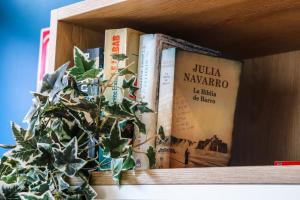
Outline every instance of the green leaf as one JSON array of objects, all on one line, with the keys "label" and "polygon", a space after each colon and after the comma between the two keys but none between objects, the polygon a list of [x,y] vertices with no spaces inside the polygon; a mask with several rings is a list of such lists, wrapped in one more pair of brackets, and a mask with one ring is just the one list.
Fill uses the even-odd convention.
[{"label": "green leaf", "polygon": [[9,157],[18,161],[25,162],[30,162],[32,158],[33,159],[40,154],[40,152],[37,148],[36,146],[30,146],[28,145],[27,147],[23,147],[19,146],[11,151],[8,155]]},{"label": "green leaf", "polygon": [[125,108],[121,109],[123,108],[118,104],[112,104],[114,105],[109,105],[105,106],[105,111],[107,112],[111,115],[115,117],[124,118],[129,117],[133,117],[134,115],[127,111],[126,110]]},{"label": "green leaf", "polygon": [[38,149],[41,153],[33,159],[31,160],[33,161],[28,162],[28,165],[32,166],[41,167],[48,166],[46,167],[51,168],[54,160],[53,153],[52,149],[58,147],[58,144],[54,144],[42,143],[37,143],[37,145]]},{"label": "green leaf", "polygon": [[42,182],[38,181],[34,183],[30,183],[32,184],[28,187],[30,187],[30,192],[32,192],[42,194],[48,191],[49,190],[51,185],[50,181],[46,181]]},{"label": "green leaf", "polygon": [[100,71],[95,64],[97,62],[94,60],[89,60],[87,57],[79,48],[75,47],[74,48],[74,63],[75,65],[69,71],[70,75],[71,75],[78,81],[83,80],[87,78],[96,78],[99,74]]},{"label": "green leaf", "polygon": [[6,175],[0,178],[6,183],[11,184],[16,182],[17,180],[17,174],[18,176],[17,171],[15,168],[11,173]]},{"label": "green leaf", "polygon": [[19,195],[21,199],[22,200],[55,200],[55,199],[52,195],[50,191],[45,192],[43,195],[36,195],[33,193],[29,192],[25,192],[19,193]]},{"label": "green leaf", "polygon": [[119,182],[121,178],[121,174],[123,166],[123,158],[115,158],[117,159],[112,159],[112,175],[114,180],[119,183]]},{"label": "green leaf", "polygon": [[46,74],[43,79],[41,89],[37,92],[41,93],[45,93],[49,95],[49,100],[52,101],[54,97],[59,91],[63,90],[66,85],[63,81],[63,77],[69,64],[69,62],[67,62],[56,70],[54,73],[50,74]]},{"label": "green leaf", "polygon": [[48,96],[38,92],[31,92],[31,93],[39,102],[46,103],[46,102],[48,98]]},{"label": "green leaf", "polygon": [[89,60],[85,54],[77,47],[74,47],[74,62],[75,66],[84,70],[85,71],[87,71],[94,68],[94,69],[98,67],[95,64],[95,60]]},{"label": "green leaf", "polygon": [[[137,81],[135,76],[132,76],[128,79],[124,79],[123,82],[122,88],[125,89],[127,89],[129,93],[129,97],[130,95],[133,99],[136,95],[135,96],[136,91],[140,88],[137,87]],[[129,73],[132,74],[133,73],[134,75],[133,71],[132,73]]]},{"label": "green leaf", "polygon": [[12,150],[12,151],[8,153],[8,156],[16,160],[20,161],[24,161],[26,162],[30,160],[30,158],[34,158],[35,156],[39,155],[40,151],[37,148],[36,140],[34,138],[27,140],[25,140],[26,130],[22,129],[21,127],[14,123],[11,124],[11,125],[13,133],[14,136],[17,144],[17,147]]},{"label": "green leaf", "polygon": [[89,78],[97,78],[100,72],[100,70],[98,69],[91,69],[85,72],[79,77],[78,76],[77,81],[83,80]]},{"label": "green leaf", "polygon": [[97,194],[93,188],[89,185],[87,184],[84,188],[83,192],[85,196],[86,200],[92,200],[96,198]]},{"label": "green leaf", "polygon": [[76,194],[78,195],[71,195],[66,197],[66,200],[82,200],[82,195]]},{"label": "green leaf", "polygon": [[12,149],[16,147],[16,145],[0,144],[0,148],[8,149]]},{"label": "green leaf", "polygon": [[85,72],[84,69],[85,68],[82,68],[74,66],[75,67],[73,67],[69,69],[69,73],[73,76],[79,78],[79,75],[81,78],[81,75]]},{"label": "green leaf", "polygon": [[112,158],[118,158],[125,149],[125,148],[128,143],[128,139],[122,138],[121,137],[121,133],[118,125],[116,120],[111,129],[111,131],[109,137],[104,137],[102,141],[104,148],[104,156],[109,156]]},{"label": "green leaf", "polygon": [[82,51],[77,47],[75,46],[73,50],[74,62],[74,67],[77,67],[80,71],[84,72],[85,70],[84,63],[83,65],[83,60],[87,58],[86,57]]},{"label": "green leaf", "polygon": [[146,128],[145,124],[136,117],[134,122],[133,123],[138,127],[139,133],[146,134]]},{"label": "green leaf", "polygon": [[59,190],[62,191],[69,188],[71,186],[66,182],[65,181],[62,177],[62,175],[58,175],[57,177],[58,187],[59,185]]},{"label": "green leaf", "polygon": [[119,61],[122,61],[128,58],[125,54],[113,54],[112,57],[112,59]]},{"label": "green leaf", "polygon": [[[23,120],[23,122],[27,123],[28,124],[29,124],[33,117],[35,115],[39,112],[41,105],[41,101],[40,103],[39,97],[36,97],[32,99],[32,102],[33,104],[27,113]],[[48,96],[45,96],[46,100],[48,99]],[[38,93],[37,93],[35,94],[40,94]]]},{"label": "green leaf", "polygon": [[113,160],[109,157],[104,156],[104,151],[102,147],[99,147],[99,162],[98,166],[100,170],[110,170],[111,168],[111,160]]},{"label": "green leaf", "polygon": [[135,106],[135,102],[129,99],[124,97],[122,100],[121,105],[122,110],[123,110],[129,113],[134,114],[133,109],[131,109]]},{"label": "green leaf", "polygon": [[14,183],[15,184],[6,184],[5,182],[1,181],[0,182],[0,199],[8,200],[19,199],[18,196],[19,191],[20,193],[20,187],[19,189],[18,184]]},{"label": "green leaf", "polygon": [[16,165],[16,162],[14,160],[10,159],[6,156],[4,156],[1,158],[0,165],[0,181],[2,178],[2,181],[4,177],[12,173]]},{"label": "green leaf", "polygon": [[121,68],[123,69],[118,69],[118,72],[119,76],[130,75],[135,75],[135,73],[131,71],[127,68]]},{"label": "green leaf", "polygon": [[22,147],[22,145],[25,141],[24,139],[26,132],[26,130],[25,130],[15,123],[13,122],[11,122],[11,127],[13,134],[14,137],[16,141],[17,145],[21,145]]},{"label": "green leaf", "polygon": [[125,89],[135,86],[136,80],[136,78],[137,77],[134,76],[130,77],[127,81],[126,77],[123,81],[122,89],[123,88]]},{"label": "green leaf", "polygon": [[141,103],[137,105],[137,109],[142,113],[149,113],[154,111],[152,110],[151,109],[147,107],[147,103]]},{"label": "green leaf", "polygon": [[65,125],[64,121],[61,119],[57,118],[55,119],[54,119],[51,125],[51,127],[52,131],[56,134],[59,139],[60,142],[64,144],[67,144],[72,138],[70,134],[71,131],[67,125]]},{"label": "green leaf", "polygon": [[25,135],[24,138],[26,140],[32,139],[36,132],[39,126],[39,120],[38,116],[34,116],[28,124],[28,127]]},{"label": "green leaf", "polygon": [[163,127],[161,126],[160,125],[158,133],[159,139],[163,140],[164,141],[166,139]]},{"label": "green leaf", "polygon": [[72,177],[86,164],[86,161],[82,159],[77,157],[78,147],[77,143],[77,139],[75,136],[66,147],[62,150],[55,148],[53,150],[55,160],[54,164],[55,168],[67,175],[67,176]]},{"label": "green leaf", "polygon": [[124,170],[128,170],[133,169],[136,165],[135,161],[132,155],[132,147],[130,147],[128,151],[128,154],[125,159],[123,163],[122,169]]},{"label": "green leaf", "polygon": [[146,154],[149,160],[149,164],[150,168],[155,168],[156,160],[156,153],[153,147],[151,146],[149,146],[148,150],[147,148],[147,152]]}]

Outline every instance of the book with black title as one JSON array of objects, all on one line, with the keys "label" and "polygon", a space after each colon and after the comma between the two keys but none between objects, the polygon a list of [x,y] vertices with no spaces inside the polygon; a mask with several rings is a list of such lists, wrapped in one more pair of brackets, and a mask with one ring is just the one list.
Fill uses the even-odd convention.
[{"label": "book with black title", "polygon": [[[142,143],[148,139],[148,141],[142,145],[138,145],[137,150],[134,154],[136,161],[136,169],[145,169],[149,168],[149,164],[147,156],[143,153],[139,152],[146,152],[150,146],[155,147],[155,136],[157,128],[157,115],[158,101],[159,79],[159,75],[161,54],[162,50],[166,48],[175,47],[208,55],[212,55],[215,56],[220,55],[220,52],[207,48],[197,45],[181,39],[172,37],[167,35],[156,33],[158,34],[145,34],[140,36],[140,40],[138,70],[138,85],[139,89],[137,92],[137,98],[143,101],[148,103],[148,107],[155,111],[152,113],[144,113],[139,115],[139,118],[146,126],[147,135],[143,134],[136,133],[134,144],[136,145]],[[153,140],[149,140],[150,137]]]},{"label": "book with black title", "polygon": [[160,79],[158,114],[158,122],[157,127],[163,127],[167,139],[164,141],[158,140],[156,148],[157,152],[156,160],[158,168],[196,167],[199,166],[225,166],[229,163],[231,147],[233,124],[241,67],[241,62],[182,50],[174,48],[169,48],[162,51]]}]

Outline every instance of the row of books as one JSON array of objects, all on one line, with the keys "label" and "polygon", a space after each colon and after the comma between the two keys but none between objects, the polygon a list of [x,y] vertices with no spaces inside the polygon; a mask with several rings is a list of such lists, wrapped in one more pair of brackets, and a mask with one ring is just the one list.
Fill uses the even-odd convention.
[{"label": "row of books", "polygon": [[[157,149],[156,164],[157,168],[208,166],[226,166],[230,157],[231,142],[234,114],[241,67],[241,62],[220,58],[220,52],[191,43],[187,41],[162,34],[147,34],[128,28],[122,29],[105,30],[104,65],[104,77],[109,78],[118,68],[122,68],[132,63],[130,70],[137,73],[138,77],[137,83],[139,88],[135,97],[147,103],[154,113],[144,113],[139,115],[140,120],[146,125],[147,134],[136,134],[134,138],[134,146],[154,137],[160,127],[163,127],[166,138],[163,142],[153,139],[138,147],[137,152],[146,152],[150,145]],[[122,86],[123,78],[119,77],[115,82],[115,86],[105,94],[111,103],[121,102],[123,96],[118,88]],[[144,153],[135,153],[137,168],[145,169],[149,167],[148,159]],[[118,63],[110,56],[113,54],[126,54],[129,58],[124,62]],[[130,94],[125,94],[126,97],[131,98]]]},{"label": "row of books", "polygon": [[[206,166],[226,166],[230,158],[230,156],[234,115],[242,62],[222,58],[220,52],[191,43],[187,41],[162,34],[147,34],[128,28],[106,30],[104,48],[86,49],[85,52],[90,59],[96,59],[97,65],[103,69],[105,80],[120,68],[130,65],[129,69],[138,74],[137,83],[139,89],[136,94],[136,98],[148,103],[148,107],[152,109],[154,113],[144,113],[139,115],[139,119],[146,125],[146,135],[138,133],[136,128],[133,145],[149,140],[145,144],[138,146],[137,152],[146,152],[150,145],[156,148],[156,168],[163,168]],[[114,82],[114,87],[106,91],[105,96],[112,103],[122,102],[123,95],[118,88],[122,86],[124,78],[119,76]],[[147,156],[142,153],[134,153],[137,169],[149,169],[149,162]],[[164,141],[154,139],[159,127],[163,127],[166,137]],[[112,58],[111,54],[125,54],[129,58],[124,61],[118,62]],[[134,98],[129,94],[124,94],[126,98]]]}]

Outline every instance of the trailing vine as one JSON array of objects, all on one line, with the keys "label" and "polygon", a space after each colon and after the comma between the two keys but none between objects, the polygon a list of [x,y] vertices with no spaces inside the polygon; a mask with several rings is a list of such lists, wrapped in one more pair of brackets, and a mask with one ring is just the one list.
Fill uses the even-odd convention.
[{"label": "trailing vine", "polygon": [[[138,119],[138,113],[151,112],[146,103],[138,99],[131,99],[124,97],[120,103],[109,103],[104,94],[106,89],[112,87],[112,83],[118,76],[126,76],[121,91],[134,95],[138,89],[135,84],[136,76],[128,67],[117,70],[108,80],[104,80],[102,71],[96,68],[94,60],[89,60],[81,50],[74,47],[74,66],[68,69],[69,63],[64,64],[53,73],[44,76],[41,88],[37,92],[33,92],[33,104],[25,119],[29,126],[25,129],[15,123],[11,123],[12,132],[17,145],[0,145],[0,147],[10,150],[1,158],[0,169],[0,199],[57,200],[64,199],[94,199],[97,195],[89,183],[90,171],[111,169],[114,181],[120,182],[122,171],[135,169],[135,161],[132,155],[136,147],[132,146],[131,138],[124,137],[125,132],[132,127],[140,134],[146,134],[146,126]],[[101,94],[94,96],[89,95],[80,89],[79,85],[83,82],[95,84]],[[151,146],[145,153],[149,159],[150,166],[155,167],[155,149]],[[113,55],[113,59],[123,63],[127,57],[122,55]]]}]

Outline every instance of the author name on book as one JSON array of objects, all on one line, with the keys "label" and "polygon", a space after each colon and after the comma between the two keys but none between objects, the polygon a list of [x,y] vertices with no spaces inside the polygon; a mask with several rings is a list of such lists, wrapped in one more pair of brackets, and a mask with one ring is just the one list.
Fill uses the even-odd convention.
[{"label": "author name on book", "polygon": [[[221,88],[225,89],[229,87],[229,82],[226,80],[222,79],[221,70],[220,72],[219,68],[206,66],[204,65],[195,64],[195,65],[192,69],[191,67],[191,72],[185,72],[184,75],[184,81],[186,82],[199,84],[203,86],[210,86],[216,88]],[[216,103],[216,99],[215,101],[217,95],[215,91],[209,89],[201,88],[195,88],[194,86],[193,91],[193,100],[207,103],[214,104]]]},{"label": "author name on book", "polygon": [[229,82],[226,80],[222,80],[221,77],[221,73],[219,69],[214,67],[204,66],[205,65],[194,64],[196,65],[192,68],[192,72],[185,72],[184,75],[184,81],[193,83],[197,83],[202,85],[215,87],[219,88],[223,88],[225,89],[229,87]]}]

